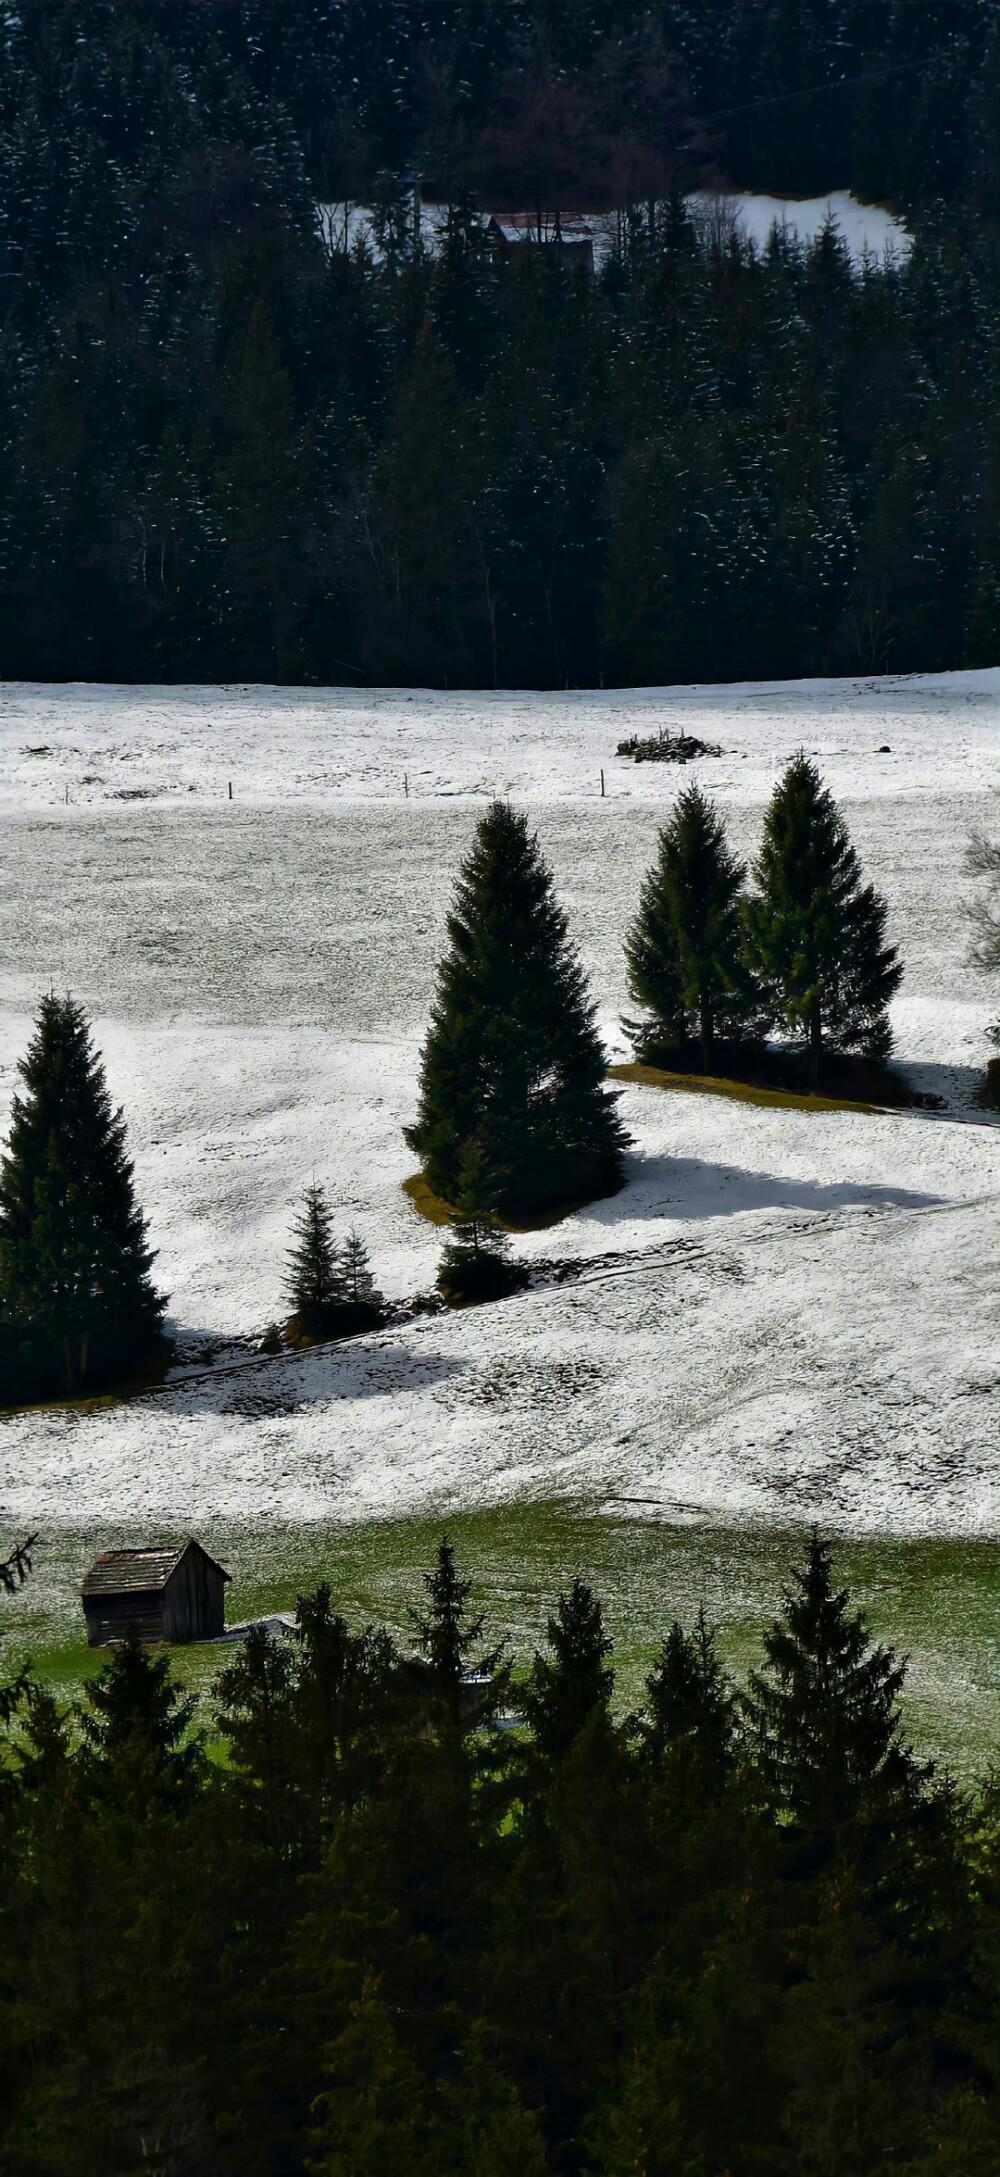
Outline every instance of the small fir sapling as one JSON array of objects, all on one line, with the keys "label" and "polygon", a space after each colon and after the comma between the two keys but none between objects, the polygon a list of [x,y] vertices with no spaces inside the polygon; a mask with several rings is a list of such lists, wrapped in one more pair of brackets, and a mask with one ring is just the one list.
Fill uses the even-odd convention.
[{"label": "small fir sapling", "polygon": [[460,1181],[451,1232],[443,1253],[437,1280],[439,1290],[453,1305],[501,1298],[526,1283],[527,1272],[509,1260],[509,1241],[496,1222],[497,1182],[482,1140],[472,1140],[463,1151]]},{"label": "small fir sapling", "polygon": [[301,1207],[293,1229],[293,1247],[288,1251],[285,1290],[293,1312],[293,1323],[298,1333],[307,1337],[333,1335],[346,1298],[343,1270],[333,1237],[331,1215],[324,1188],[314,1182],[305,1189]]},{"label": "small fir sapling", "polygon": [[101,1058],[94,1048],[84,1011],[70,996],[42,998],[34,1033],[18,1069],[23,1087],[13,1097],[7,1153],[0,1164],[0,1315],[7,1341],[19,1341],[19,1358],[53,1389],[61,1381],[65,1390],[112,1378],[163,1349],[162,1319],[166,1303],[151,1281],[154,1252],[148,1247],[146,1221],[135,1196],[133,1166],[127,1155],[124,1115],[112,1107]]},{"label": "small fir sapling", "polygon": [[346,1307],[354,1319],[353,1326],[358,1329],[375,1326],[385,1320],[387,1312],[385,1300],[376,1285],[370,1266],[367,1248],[358,1233],[352,1229],[343,1247],[340,1264]]},{"label": "small fir sapling", "polygon": [[624,945],[631,993],[652,1017],[644,1024],[627,1023],[640,1057],[699,1039],[703,1072],[712,1073],[717,1042],[759,1041],[768,1026],[767,1011],[745,963],[740,905],[746,871],[727,846],[724,827],[713,806],[696,785],[681,793],[669,823],[660,831],[657,860],[643,884],[638,914]]},{"label": "small fir sapling", "polygon": [[888,1059],[893,1044],[887,1009],[904,973],[895,948],[885,942],[887,904],[873,886],[862,884],[860,867],[843,820],[814,763],[802,751],[793,760],[775,790],[766,815],[763,842],[754,870],[756,890],[744,903],[747,958],[789,1032],[806,1040],[811,1081],[819,1083],[824,1052],[847,1053],[881,1065]]},{"label": "small fir sapling", "polygon": [[418,1116],[405,1138],[423,1159],[430,1188],[444,1201],[455,1206],[462,1181],[462,1155],[473,1138],[485,1143],[498,1186],[497,1207],[506,1216],[530,1215],[552,1205],[616,1191],[622,1182],[625,1133],[605,1081],[606,1062],[584,976],[548,871],[524,817],[496,800],[479,823],[471,852],[463,864],[448,925],[450,947],[439,969],[438,988],[422,1059]]}]

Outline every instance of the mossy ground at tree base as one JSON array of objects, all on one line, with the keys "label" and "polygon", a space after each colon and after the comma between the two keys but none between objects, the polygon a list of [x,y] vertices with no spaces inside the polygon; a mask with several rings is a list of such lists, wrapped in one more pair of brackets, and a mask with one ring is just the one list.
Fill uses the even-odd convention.
[{"label": "mossy ground at tree base", "polygon": [[886,1067],[838,1053],[823,1054],[818,1083],[811,1081],[809,1053],[803,1049],[762,1046],[718,1045],[716,1053],[718,1072],[706,1076],[699,1046],[693,1045],[649,1051],[649,1056],[609,1070],[614,1078],[718,1094],[771,1107],[820,1111],[838,1109],[865,1112],[942,1108],[942,1098],[913,1089],[903,1076]]},{"label": "mossy ground at tree base", "polygon": [[[511,1221],[499,1216],[495,1219],[501,1231],[514,1235],[550,1229],[572,1215],[588,1206],[591,1201],[608,1199],[622,1188],[616,1187],[596,1195],[573,1200],[540,1211],[537,1216]],[[434,1194],[424,1173],[419,1171],[402,1182],[402,1190],[409,1198],[420,1215],[435,1226],[446,1227],[453,1223],[456,1213],[453,1207]]]},{"label": "mossy ground at tree base", "polygon": [[675,1090],[712,1095],[769,1108],[781,1108],[812,1112],[845,1111],[872,1114],[879,1108],[875,1104],[765,1088],[731,1079],[668,1070],[638,1062],[613,1066],[610,1071],[613,1078],[666,1090]]}]

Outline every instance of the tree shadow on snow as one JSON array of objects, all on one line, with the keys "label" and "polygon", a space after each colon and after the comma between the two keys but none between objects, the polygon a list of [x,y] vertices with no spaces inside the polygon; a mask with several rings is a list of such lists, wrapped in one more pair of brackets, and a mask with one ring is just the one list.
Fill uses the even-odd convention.
[{"label": "tree shadow on snow", "polygon": [[592,1206],[587,1214],[593,1221],[611,1226],[630,1221],[667,1218],[697,1220],[769,1209],[802,1210],[814,1214],[854,1207],[860,1209],[917,1209],[941,1206],[950,1198],[897,1186],[834,1181],[826,1183],[776,1174],[758,1173],[687,1157],[631,1155],[627,1160],[628,1174],[624,1191]]},{"label": "tree shadow on snow", "polygon": [[361,1337],[272,1357],[251,1356],[195,1375],[175,1377],[145,1395],[158,1411],[180,1415],[203,1413],[258,1419],[278,1418],[337,1401],[399,1396],[400,1392],[424,1389],[463,1371],[461,1360],[411,1351],[398,1337],[387,1343]]},{"label": "tree shadow on snow", "polygon": [[967,1123],[970,1118],[995,1125],[1000,1123],[997,1114],[978,1105],[978,1097],[985,1078],[986,1057],[981,1065],[910,1062],[895,1062],[895,1069],[919,1092],[940,1097],[944,1107],[935,1117],[955,1123]]}]

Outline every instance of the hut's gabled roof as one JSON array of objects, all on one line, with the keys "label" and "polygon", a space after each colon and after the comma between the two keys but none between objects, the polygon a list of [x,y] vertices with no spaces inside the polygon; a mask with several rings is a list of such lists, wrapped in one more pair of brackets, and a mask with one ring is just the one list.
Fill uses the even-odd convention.
[{"label": "hut's gabled roof", "polygon": [[190,1540],[175,1546],[113,1551],[100,1555],[83,1580],[82,1596],[161,1592],[187,1551],[192,1548],[198,1549],[226,1582],[232,1577],[196,1542]]}]

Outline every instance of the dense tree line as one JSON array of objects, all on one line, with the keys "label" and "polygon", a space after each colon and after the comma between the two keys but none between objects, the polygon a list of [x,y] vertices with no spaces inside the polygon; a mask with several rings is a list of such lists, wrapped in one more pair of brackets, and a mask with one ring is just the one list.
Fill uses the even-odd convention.
[{"label": "dense tree line", "polygon": [[622,1717],[601,1601],[579,1578],[552,1610],[546,1642],[520,1677],[471,1607],[470,1589],[444,1542],[406,1653],[375,1628],[350,1629],[324,1587],[299,1602],[294,1640],[254,1632],[216,1683],[218,1759],[210,1758],[164,1656],[129,1643],[110,1653],[73,1712],[28,1676],[4,1709],[0,1802],[0,2169],[14,2176],[299,2177],[536,2177],[581,2171],[661,2177],[993,2177],[1000,2148],[997,2060],[998,1812],[995,1786],[968,1799],[911,1752],[900,1719],[904,1664],[872,1639],[815,1538],[764,1638],[762,1665],[741,1692],[727,1679],[708,1625],[668,1625],[637,1714]]},{"label": "dense tree line", "polygon": [[[996,19],[984,0],[953,6],[882,0],[696,0],[685,6],[526,0],[463,7],[303,0],[284,6],[66,6],[0,7],[0,662],[10,675],[554,685],[947,666],[987,660],[997,633],[996,506],[983,389],[994,363],[995,214],[991,111]],[[783,238],[761,253],[690,222],[681,192],[706,177],[786,190],[855,186],[903,205],[916,237],[905,266],[853,265],[832,231],[806,250]],[[559,207],[595,194],[620,210],[620,244],[595,277],[545,251],[503,265],[488,251],[473,205],[492,189]],[[377,201],[379,261],[320,238],[315,203],[348,194]],[[453,208],[438,252],[416,237],[406,169],[447,190]]]}]

